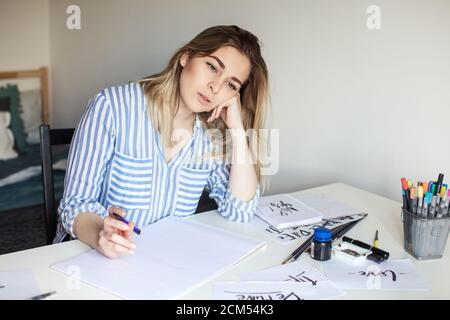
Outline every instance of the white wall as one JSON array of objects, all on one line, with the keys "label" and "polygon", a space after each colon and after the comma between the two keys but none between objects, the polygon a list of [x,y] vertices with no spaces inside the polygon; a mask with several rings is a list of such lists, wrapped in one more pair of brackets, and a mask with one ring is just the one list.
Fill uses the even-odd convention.
[{"label": "white wall", "polygon": [[[400,177],[431,180],[440,172],[450,175],[450,149],[447,141],[450,116],[450,1],[401,0],[277,1],[181,1],[111,0],[50,0],[50,24],[53,97],[54,104],[53,123],[57,128],[75,126],[90,97],[106,86],[123,83],[160,71],[176,49],[208,26],[219,24],[237,24],[255,33],[264,43],[263,52],[271,74],[274,128],[280,128],[280,170],[272,179],[270,193],[291,191],[338,181],[344,182],[396,200],[400,200]],[[66,9],[71,3],[81,6],[81,30],[69,30],[65,27]],[[366,8],[373,3],[381,7],[381,30],[368,30]]]},{"label": "white wall", "polygon": [[[36,69],[43,66],[49,67],[50,61],[49,28],[49,0],[0,0],[0,71]],[[19,81],[19,89],[24,90],[39,87],[39,79],[28,79]],[[0,82],[0,86],[11,81],[5,80]]]}]

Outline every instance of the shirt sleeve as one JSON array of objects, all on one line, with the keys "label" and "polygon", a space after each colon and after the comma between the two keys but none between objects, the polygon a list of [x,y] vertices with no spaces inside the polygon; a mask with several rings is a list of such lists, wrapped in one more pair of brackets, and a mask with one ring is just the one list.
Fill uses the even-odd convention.
[{"label": "shirt sleeve", "polygon": [[77,215],[81,212],[91,212],[96,213],[103,217],[107,215],[107,211],[98,201],[101,189],[107,170],[107,165],[110,161],[113,154],[115,137],[113,116],[111,107],[103,93],[101,92],[90,100],[77,128],[76,129],[72,140],[68,158],[64,188],[64,192],[58,210],[61,223],[64,229],[71,237],[77,238],[73,231],[73,223]]},{"label": "shirt sleeve", "polygon": [[222,216],[233,221],[242,222],[247,222],[251,220],[256,212],[256,208],[260,195],[260,186],[258,184],[253,198],[247,202],[241,200],[235,197],[229,188],[229,177],[231,165],[229,164],[216,164],[214,169],[207,182],[206,188],[210,190],[209,197],[215,200],[218,206],[218,213]]}]

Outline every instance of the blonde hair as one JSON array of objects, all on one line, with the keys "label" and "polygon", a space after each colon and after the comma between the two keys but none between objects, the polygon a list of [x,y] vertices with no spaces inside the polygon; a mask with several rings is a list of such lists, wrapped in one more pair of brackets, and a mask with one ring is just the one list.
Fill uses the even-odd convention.
[{"label": "blonde hair", "polygon": [[[268,71],[264,60],[261,55],[259,40],[255,35],[237,26],[214,26],[203,31],[181,48],[176,51],[163,71],[140,80],[141,85],[148,104],[148,111],[153,124],[160,134],[165,146],[170,146],[173,127],[173,119],[179,107],[180,97],[180,91],[179,82],[182,68],[179,62],[184,53],[191,57],[199,57],[208,56],[223,46],[230,46],[235,48],[249,59],[251,66],[249,78],[244,83],[240,91],[244,129],[255,129],[250,138],[254,140],[250,145],[250,151],[255,163],[255,169],[259,182],[263,189],[267,181],[261,174],[261,160],[266,150],[266,139],[260,135],[260,129],[264,129],[268,123],[269,105]],[[209,112],[203,112],[198,114],[206,129],[219,129],[226,138],[226,126],[220,117],[211,124],[206,122]],[[223,140],[223,150],[227,142]]]}]

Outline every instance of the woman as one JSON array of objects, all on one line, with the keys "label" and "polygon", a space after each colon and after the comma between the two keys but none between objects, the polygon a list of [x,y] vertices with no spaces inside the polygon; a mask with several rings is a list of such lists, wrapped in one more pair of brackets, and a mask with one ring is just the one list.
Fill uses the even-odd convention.
[{"label": "woman", "polygon": [[[260,51],[258,40],[253,34],[236,26],[217,26],[206,29],[175,53],[165,70],[138,82],[104,89],[91,99],[74,134],[68,161],[64,194],[58,209],[60,219],[55,242],[61,241],[68,235],[84,242],[110,258],[132,253],[135,247],[130,236],[134,225],[146,225],[170,215],[185,216],[195,213],[202,191],[207,188],[210,197],[217,202],[219,214],[234,221],[248,222],[254,214],[260,194],[261,180],[260,167],[257,159],[260,149],[259,129],[263,128],[268,99],[268,72]],[[113,211],[130,221],[129,225],[110,217]],[[249,147],[246,135],[246,129],[253,129],[252,139]]]}]

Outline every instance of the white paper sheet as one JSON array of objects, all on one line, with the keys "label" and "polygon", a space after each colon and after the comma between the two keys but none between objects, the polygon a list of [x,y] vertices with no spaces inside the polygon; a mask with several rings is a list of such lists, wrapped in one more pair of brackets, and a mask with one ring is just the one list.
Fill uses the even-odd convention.
[{"label": "white paper sheet", "polygon": [[310,207],[315,209],[323,215],[323,219],[330,219],[358,214],[362,212],[355,209],[324,194],[300,194],[298,195],[292,196],[301,201]]},{"label": "white paper sheet", "polygon": [[218,282],[214,284],[214,299],[239,300],[310,300],[331,299],[343,295],[343,291],[337,288],[330,282],[323,282],[315,286],[311,286],[309,283],[295,282]]},{"label": "white paper sheet", "polygon": [[41,294],[42,292],[39,288],[38,284],[34,275],[31,270],[17,270],[15,271],[10,271],[0,272],[0,300],[19,300],[28,299],[34,296]]},{"label": "white paper sheet", "polygon": [[276,228],[281,229],[302,225],[306,225],[319,222],[323,219],[323,215],[319,212],[293,197],[287,194],[275,194],[277,195],[266,196],[261,198],[257,208],[256,215]]},{"label": "white paper sheet", "polygon": [[427,290],[428,286],[417,272],[409,259],[399,260],[388,260],[380,264],[368,261],[360,265],[354,265],[338,259],[332,259],[326,262],[321,262],[319,266],[328,278],[338,287],[342,289],[361,289],[378,290],[382,289],[393,290]]},{"label": "white paper sheet", "polygon": [[54,265],[53,268],[66,273],[75,266],[79,268],[81,280],[95,286],[122,297],[132,299],[171,299],[208,280],[213,276],[239,261],[256,250],[264,246],[265,242],[196,222],[188,221],[182,218],[174,217],[167,217],[145,228],[139,236],[133,237],[136,245],[135,254],[130,256],[125,256],[119,259],[111,260],[92,250],[70,259]]},{"label": "white paper sheet", "polygon": [[325,274],[313,267],[308,263],[301,260],[297,260],[297,261],[290,263],[275,266],[270,268],[255,272],[240,275],[240,279],[244,281],[288,281],[295,282],[308,283],[312,285],[316,285],[321,282],[328,280]]}]

